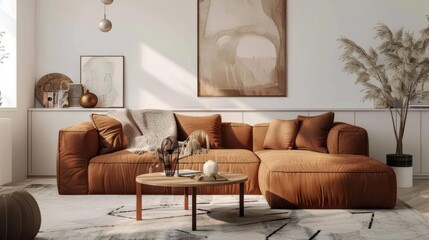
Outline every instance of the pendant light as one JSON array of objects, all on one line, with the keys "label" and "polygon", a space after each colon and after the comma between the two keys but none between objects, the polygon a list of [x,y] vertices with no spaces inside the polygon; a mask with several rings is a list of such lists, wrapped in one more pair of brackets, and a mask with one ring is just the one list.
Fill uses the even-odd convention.
[{"label": "pendant light", "polygon": [[112,25],[111,21],[106,18],[106,5],[110,5],[113,1],[114,0],[101,0],[101,1],[104,5],[104,19],[102,19],[99,23],[99,29],[103,32],[108,32],[112,29]]}]

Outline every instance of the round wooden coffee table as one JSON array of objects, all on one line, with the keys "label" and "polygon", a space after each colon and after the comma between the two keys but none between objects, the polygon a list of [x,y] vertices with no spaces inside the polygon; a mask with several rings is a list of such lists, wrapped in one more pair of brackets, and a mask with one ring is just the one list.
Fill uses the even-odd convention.
[{"label": "round wooden coffee table", "polygon": [[188,211],[188,188],[192,188],[192,230],[195,231],[196,229],[196,201],[197,187],[218,186],[235,184],[239,184],[239,216],[242,217],[244,216],[244,184],[248,177],[242,174],[230,173],[223,172],[219,173],[221,175],[229,179],[225,181],[199,181],[192,179],[188,177],[166,177],[162,172],[153,173],[143,174],[136,177],[136,220],[142,220],[142,185],[146,185],[164,187],[184,187],[184,209]]}]

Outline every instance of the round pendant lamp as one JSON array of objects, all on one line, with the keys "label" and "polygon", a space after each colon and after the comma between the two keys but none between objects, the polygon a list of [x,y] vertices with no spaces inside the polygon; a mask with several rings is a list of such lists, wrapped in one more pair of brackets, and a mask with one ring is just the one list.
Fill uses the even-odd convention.
[{"label": "round pendant lamp", "polygon": [[103,4],[107,5],[111,5],[109,4],[113,3],[113,0],[101,0]]},{"label": "round pendant lamp", "polygon": [[104,5],[104,17],[101,21],[100,19],[99,26],[98,24],[100,30],[103,32],[109,32],[112,28],[112,22],[106,18],[106,5],[111,5],[109,4],[113,3],[113,0],[101,0],[101,1]]}]

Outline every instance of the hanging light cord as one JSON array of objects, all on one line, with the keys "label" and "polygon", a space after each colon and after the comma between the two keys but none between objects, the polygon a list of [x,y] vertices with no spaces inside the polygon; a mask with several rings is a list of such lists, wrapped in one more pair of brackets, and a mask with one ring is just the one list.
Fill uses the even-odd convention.
[{"label": "hanging light cord", "polygon": [[104,19],[106,19],[106,5],[104,5]]}]

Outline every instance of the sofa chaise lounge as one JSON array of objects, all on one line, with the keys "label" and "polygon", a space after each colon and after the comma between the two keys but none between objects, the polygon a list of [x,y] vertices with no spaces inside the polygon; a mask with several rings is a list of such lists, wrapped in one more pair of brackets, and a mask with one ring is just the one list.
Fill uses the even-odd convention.
[{"label": "sofa chaise lounge", "polygon": [[[264,142],[270,125],[266,123],[253,126],[241,123],[220,123],[220,115],[218,119],[222,149],[210,149],[207,154],[195,154],[180,160],[180,169],[188,169],[201,170],[204,163],[209,159],[218,161],[219,171],[240,173],[248,175],[248,180],[245,185],[245,194],[263,194],[271,208],[393,208],[396,203],[396,179],[394,171],[386,165],[368,156],[368,137],[365,129],[344,123],[334,123],[328,130],[326,141],[327,153],[304,150],[274,150],[264,148]],[[74,125],[59,131],[57,162],[57,176],[58,190],[60,194],[135,194],[135,176],[153,171],[162,171],[157,158],[151,153],[135,154],[121,148],[109,153],[99,154],[103,144],[101,132],[106,131],[90,121]],[[240,190],[234,185],[205,188],[199,189],[199,194],[236,194]],[[182,194],[184,189],[144,186],[143,194]],[[195,117],[189,119],[177,118],[180,140],[180,131],[189,126],[189,121],[204,124],[205,117]]]}]

